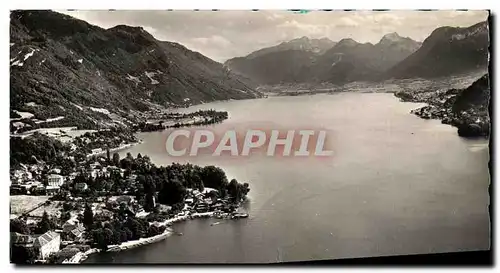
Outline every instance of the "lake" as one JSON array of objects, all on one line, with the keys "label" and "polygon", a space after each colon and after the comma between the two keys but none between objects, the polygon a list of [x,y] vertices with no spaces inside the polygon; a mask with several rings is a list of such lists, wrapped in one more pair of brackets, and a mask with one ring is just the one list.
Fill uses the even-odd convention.
[{"label": "lake", "polygon": [[127,153],[147,155],[158,165],[165,165],[175,161],[219,166],[226,171],[228,178],[250,183],[249,201],[245,206],[251,216],[247,219],[235,220],[206,219],[186,221],[172,226],[184,236],[172,236],[161,242],[118,253],[105,253],[91,256],[85,263],[260,263],[410,254],[416,254],[489,249],[489,197],[488,144],[486,140],[468,140],[458,137],[456,128],[442,124],[436,120],[424,120],[408,113],[422,104],[402,103],[391,93],[340,93],[221,102],[199,105],[186,110],[211,109],[229,111],[229,120],[209,127],[222,134],[229,129],[241,129],[257,127],[295,129],[326,128],[334,156],[327,158],[287,158],[256,155],[244,158],[216,157],[209,155],[178,159],[169,157],[164,149],[167,132],[140,133],[139,138],[145,142],[121,153],[122,158]]}]

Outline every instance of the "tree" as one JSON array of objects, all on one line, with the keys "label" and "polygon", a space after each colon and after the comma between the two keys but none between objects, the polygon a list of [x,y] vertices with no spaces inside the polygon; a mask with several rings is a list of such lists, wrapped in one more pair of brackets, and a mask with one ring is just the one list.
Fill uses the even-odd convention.
[{"label": "tree", "polygon": [[83,221],[84,225],[88,228],[92,226],[94,221],[93,220],[93,213],[91,208],[89,204],[87,204],[86,203],[84,212]]},{"label": "tree", "polygon": [[42,218],[40,222],[38,222],[37,229],[38,233],[41,234],[45,233],[49,231],[55,227],[55,225],[51,219],[49,217],[46,211],[43,212]]},{"label": "tree", "polygon": [[241,196],[240,195],[240,188],[238,183],[236,179],[232,179],[227,187],[228,193],[234,200],[235,201],[239,201]]},{"label": "tree", "polygon": [[144,209],[146,212],[150,212],[154,210],[155,206],[154,195],[150,192],[149,191],[146,195],[145,200]]},{"label": "tree", "polygon": [[62,212],[60,216],[60,222],[63,223],[64,223],[70,219],[71,219],[71,215],[69,211],[65,211],[67,212]]},{"label": "tree", "polygon": [[161,203],[167,205],[172,205],[177,203],[181,203],[185,200],[184,199],[186,192],[186,190],[182,184],[177,180],[173,180],[173,181],[166,183],[163,184],[163,188],[160,190],[158,198],[159,203]]},{"label": "tree", "polygon": [[201,174],[201,178],[205,187],[209,187],[213,188],[218,189],[222,196],[228,184],[227,178],[225,173],[221,168],[213,166],[207,166],[202,169]]},{"label": "tree", "polygon": [[115,166],[119,167],[120,165],[120,157],[118,153],[114,153],[113,156],[112,161],[114,166]]},{"label": "tree", "polygon": [[247,183],[242,184],[238,183],[236,179],[232,179],[229,184],[227,188],[228,194],[232,197],[234,202],[238,202],[245,198],[247,194],[250,190],[249,188],[249,184]]},{"label": "tree", "polygon": [[21,219],[16,219],[18,218],[10,220],[10,232],[15,232],[23,234],[30,234],[30,230],[27,225],[25,221]]},{"label": "tree", "polygon": [[157,226],[153,225],[151,225],[148,229],[148,237],[150,237],[155,236],[160,234],[160,232]]},{"label": "tree", "polygon": [[96,244],[96,247],[102,250],[107,250],[107,245],[105,239],[104,232],[102,228],[100,228],[92,231],[92,241],[95,246]]}]

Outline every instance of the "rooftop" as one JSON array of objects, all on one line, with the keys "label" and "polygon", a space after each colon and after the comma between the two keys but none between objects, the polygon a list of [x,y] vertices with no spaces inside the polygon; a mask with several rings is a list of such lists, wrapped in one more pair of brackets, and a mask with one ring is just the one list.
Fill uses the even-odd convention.
[{"label": "rooftop", "polygon": [[45,233],[36,238],[34,244],[37,246],[43,246],[60,236],[59,234],[53,231],[49,231]]}]

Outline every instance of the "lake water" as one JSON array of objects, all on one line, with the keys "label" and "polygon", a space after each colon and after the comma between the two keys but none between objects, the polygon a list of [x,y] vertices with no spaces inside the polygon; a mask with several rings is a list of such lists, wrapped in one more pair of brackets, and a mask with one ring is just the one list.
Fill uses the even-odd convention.
[{"label": "lake water", "polygon": [[[288,129],[323,128],[328,130],[328,136],[334,155],[329,158],[289,158],[254,156],[243,158],[214,157],[207,155],[179,160],[201,165],[216,165],[222,167],[231,178],[250,183],[249,201],[246,208],[251,216],[247,219],[235,220],[224,220],[218,225],[209,225],[222,220],[214,219],[194,220],[175,224],[173,228],[184,236],[172,236],[161,242],[118,253],[107,253],[91,256],[85,263],[259,263],[395,255],[489,249],[489,194],[488,148],[486,140],[468,140],[458,137],[455,128],[433,120],[424,120],[408,113],[421,105],[413,103],[402,103],[391,93],[341,93],[291,97],[274,97],[265,99],[219,102],[192,107],[187,110],[212,109],[229,111],[230,118],[222,124],[210,126],[215,131],[223,134],[227,129],[239,129],[261,127],[270,128],[275,127]],[[168,156],[165,150],[166,131],[140,134],[143,143],[121,153],[149,155],[153,162],[160,165],[177,160]]]}]

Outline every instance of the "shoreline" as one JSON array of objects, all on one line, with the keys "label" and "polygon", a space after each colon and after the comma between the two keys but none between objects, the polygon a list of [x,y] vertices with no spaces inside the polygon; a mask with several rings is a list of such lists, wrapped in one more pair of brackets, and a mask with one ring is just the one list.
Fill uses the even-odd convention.
[{"label": "shoreline", "polygon": [[118,245],[110,245],[106,251],[102,251],[98,249],[94,248],[84,253],[80,252],[76,254],[66,262],[62,263],[70,263],[77,264],[81,263],[87,259],[91,254],[103,252],[118,252],[123,251],[142,246],[151,244],[162,241],[170,236],[174,233],[173,229],[169,228],[168,225],[179,222],[192,219],[199,218],[211,218],[215,216],[215,212],[205,212],[203,213],[195,213],[188,215],[177,216],[173,218],[166,220],[162,222],[154,222],[161,226],[167,226],[164,232],[158,235],[150,237],[124,242]]},{"label": "shoreline", "polygon": [[163,233],[152,237],[142,238],[135,240],[124,242],[118,245],[112,245],[108,246],[108,250],[105,252],[117,252],[157,242],[162,240],[168,237],[174,233],[174,232],[168,225],[179,222],[196,218],[210,218],[214,216],[215,212],[206,212],[204,213],[194,213],[190,215],[177,216],[173,218],[166,220],[162,222],[155,222],[160,226],[167,226],[167,227]]}]

